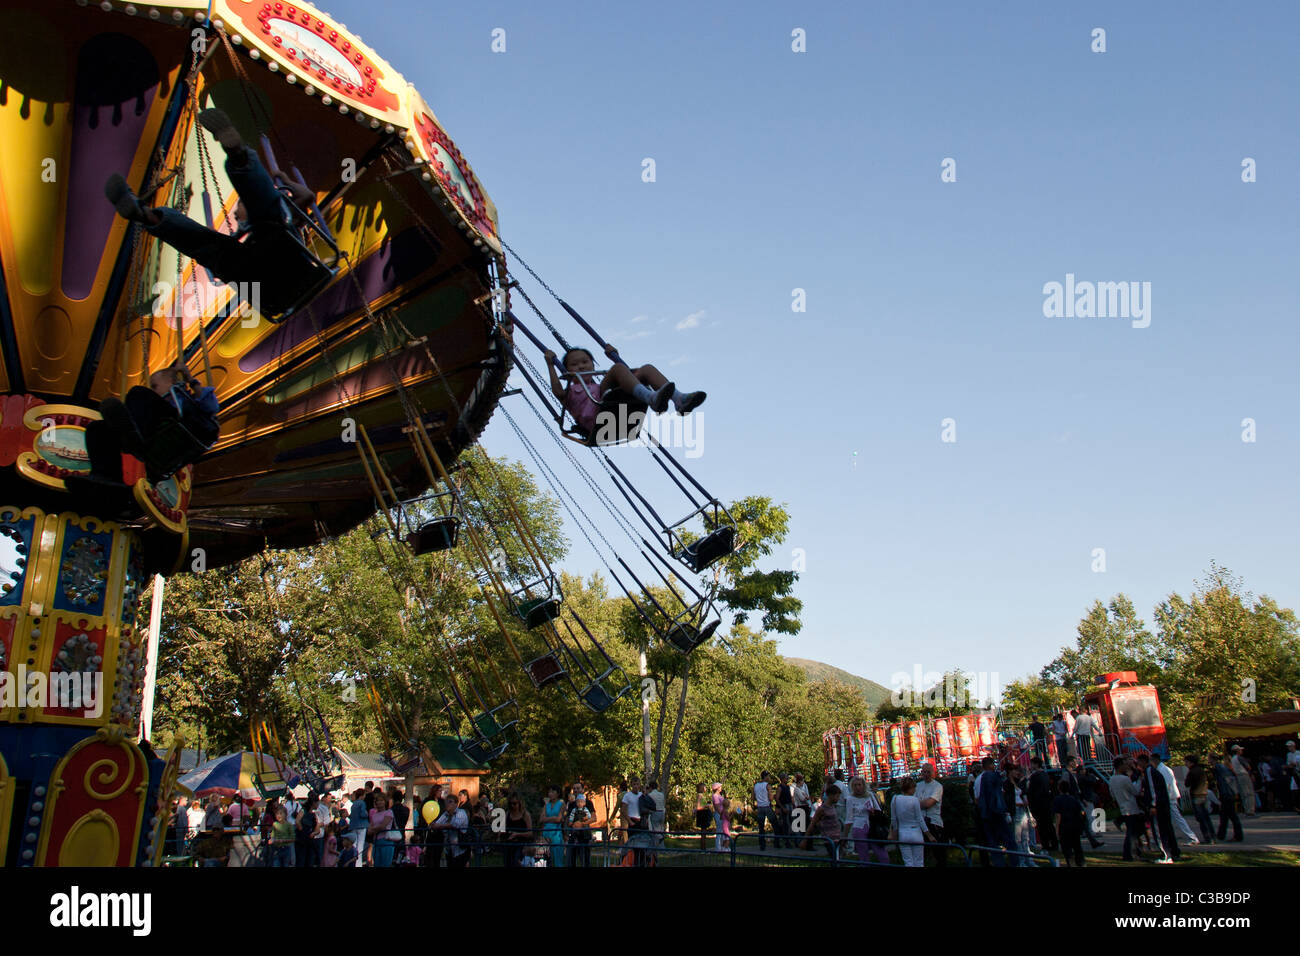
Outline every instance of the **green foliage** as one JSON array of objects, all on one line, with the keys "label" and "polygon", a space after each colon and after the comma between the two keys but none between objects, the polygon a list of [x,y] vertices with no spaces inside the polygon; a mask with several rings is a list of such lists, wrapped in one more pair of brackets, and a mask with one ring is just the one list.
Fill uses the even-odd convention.
[{"label": "green foliage", "polygon": [[[278,728],[285,745],[303,712],[320,711],[341,748],[379,752],[399,730],[378,718],[367,703],[366,688],[372,681],[386,707],[415,738],[466,728],[445,697],[453,681],[466,698],[498,689],[498,670],[518,700],[519,736],[492,768],[491,786],[535,792],[549,784],[583,779],[592,789],[617,783],[644,766],[639,655],[644,652],[653,699],[647,703],[654,755],[675,812],[691,812],[696,782],[723,781],[732,797],[745,799],[760,770],[802,770],[815,788],[822,773],[821,733],[834,723],[866,721],[870,708],[856,689],[836,680],[810,681],[801,669],[785,661],[765,633],[797,634],[801,604],[791,594],[796,574],[760,568],[786,536],[788,512],[765,497],[744,498],[731,507],[748,547],[715,565],[719,606],[730,620],[717,639],[687,657],[659,644],[625,596],[614,596],[604,578],[560,575],[567,608],[575,609],[626,676],[632,692],[604,714],[591,713],[564,682],[537,692],[523,676],[496,624],[476,578],[482,566],[470,528],[504,571],[526,579],[533,569],[524,538],[511,527],[509,502],[513,502],[547,562],[559,562],[566,550],[556,500],[541,493],[524,468],[471,453],[462,460],[461,487],[473,485],[457,549],[416,558],[396,544],[380,519],[322,547],[263,555],[226,570],[172,578],[166,590],[156,736],[161,744],[177,731],[215,751],[247,747],[250,718],[267,719]],[[510,624],[510,637],[525,660],[544,649],[538,634]],[[655,597],[672,607],[666,590]]]},{"label": "green foliage", "polygon": [[1157,686],[1172,750],[1179,754],[1208,752],[1219,744],[1215,721],[1279,709],[1300,689],[1300,631],[1294,611],[1280,607],[1273,599],[1244,591],[1241,580],[1214,563],[1189,599],[1172,592],[1153,612],[1158,631],[1153,634],[1137,616],[1130,600],[1120,593],[1107,606],[1097,601],[1079,625],[1075,646],[1066,648],[1037,675],[1012,684],[1004,691],[1004,715],[1020,721],[1076,702],[1102,673],[1133,670],[1140,681]]},{"label": "green foliage", "polygon": [[877,722],[893,722],[930,717],[968,714],[974,712],[975,700],[970,690],[970,680],[967,672],[958,667],[946,670],[938,683],[903,699],[902,703],[896,703],[892,695],[876,707],[875,718]]},{"label": "green foliage", "polygon": [[719,562],[719,602],[732,611],[733,625],[746,625],[752,612],[761,612],[762,631],[794,635],[802,628],[798,617],[803,604],[791,594],[798,573],[783,570],[761,571],[757,567],[759,561],[771,555],[776,546],[783,542],[788,532],[789,514],[782,506],[774,505],[769,497],[750,496],[734,502],[728,510],[736,521],[739,536],[744,545],[741,549]]}]

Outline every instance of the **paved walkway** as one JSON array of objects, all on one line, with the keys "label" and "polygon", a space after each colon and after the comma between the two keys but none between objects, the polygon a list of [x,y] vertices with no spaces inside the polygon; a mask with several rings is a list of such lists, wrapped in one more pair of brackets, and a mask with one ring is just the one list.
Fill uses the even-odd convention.
[{"label": "paved walkway", "polygon": [[[1225,853],[1274,850],[1300,853],[1300,813],[1292,811],[1261,813],[1253,817],[1242,816],[1243,842],[1217,842],[1212,845],[1190,845],[1179,835],[1179,847],[1186,854]],[[1124,832],[1108,823],[1106,832],[1101,835],[1104,846],[1091,851],[1085,842],[1085,853],[1122,853]],[[1189,815],[1184,818],[1199,839],[1200,833],[1194,817]],[[1215,813],[1211,818],[1217,834],[1218,817]],[[1227,836],[1231,838],[1233,829],[1229,826]]]}]

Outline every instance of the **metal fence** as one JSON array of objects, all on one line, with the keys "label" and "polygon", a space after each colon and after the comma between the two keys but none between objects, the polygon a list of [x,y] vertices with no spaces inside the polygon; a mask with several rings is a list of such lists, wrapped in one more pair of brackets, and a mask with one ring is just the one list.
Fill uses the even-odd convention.
[{"label": "metal fence", "polygon": [[[429,839],[432,831],[416,831],[423,843],[413,840],[394,847],[393,867],[464,866],[478,868],[571,867],[578,868],[648,867],[733,868],[899,867],[909,865],[969,867],[982,866],[1059,866],[1051,856],[984,846],[949,843],[918,843],[884,839],[836,841],[817,834],[782,835],[780,847],[772,835],[764,834],[762,849],[757,831],[738,832],[722,838],[696,831],[653,831],[602,828],[589,830],[590,842],[577,842],[570,831],[550,840],[539,831],[496,833],[471,829],[453,845]],[[241,834],[231,852],[229,863],[206,865],[268,866],[271,855],[256,834]],[[192,856],[168,856],[164,866],[203,865]],[[466,851],[453,856],[452,848]]]}]

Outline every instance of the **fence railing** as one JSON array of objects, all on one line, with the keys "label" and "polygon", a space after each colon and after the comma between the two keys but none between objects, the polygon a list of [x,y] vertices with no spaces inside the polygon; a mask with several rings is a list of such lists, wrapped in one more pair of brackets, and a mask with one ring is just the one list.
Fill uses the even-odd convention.
[{"label": "fence railing", "polygon": [[[836,840],[817,834],[781,834],[782,845],[777,847],[775,835],[764,834],[773,845],[761,850],[757,831],[742,831],[723,837],[721,846],[713,833],[701,838],[700,831],[662,831],[592,828],[587,841],[574,838],[571,830],[554,837],[535,831],[496,833],[471,829],[453,845],[431,839],[432,831],[417,831],[417,838],[396,846],[391,864],[396,867],[418,866],[525,867],[724,867],[886,867],[947,865],[961,867],[986,866],[1058,866],[1057,861],[1048,855],[986,846],[942,842],[919,843],[890,839]],[[262,843],[255,832],[237,836],[228,863],[208,865],[272,866],[275,848]],[[174,856],[165,865],[193,866],[204,864],[190,856]],[[452,847],[466,851],[453,857]]]}]

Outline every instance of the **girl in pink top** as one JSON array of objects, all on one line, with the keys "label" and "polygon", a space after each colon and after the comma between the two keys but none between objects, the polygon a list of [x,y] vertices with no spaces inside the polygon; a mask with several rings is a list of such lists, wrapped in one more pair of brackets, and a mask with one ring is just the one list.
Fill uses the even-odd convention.
[{"label": "girl in pink top", "polygon": [[656,368],[649,364],[633,369],[622,362],[613,346],[606,346],[605,353],[615,363],[607,373],[596,372],[592,353],[583,348],[571,348],[565,354],[562,362],[568,384],[563,384],[555,366],[555,353],[549,350],[545,353],[550,375],[552,392],[572,414],[576,423],[589,435],[595,432],[600,400],[609,391],[616,387],[631,394],[658,414],[666,412],[670,400],[679,414],[686,415],[702,404],[707,396],[703,391],[683,393]]}]

